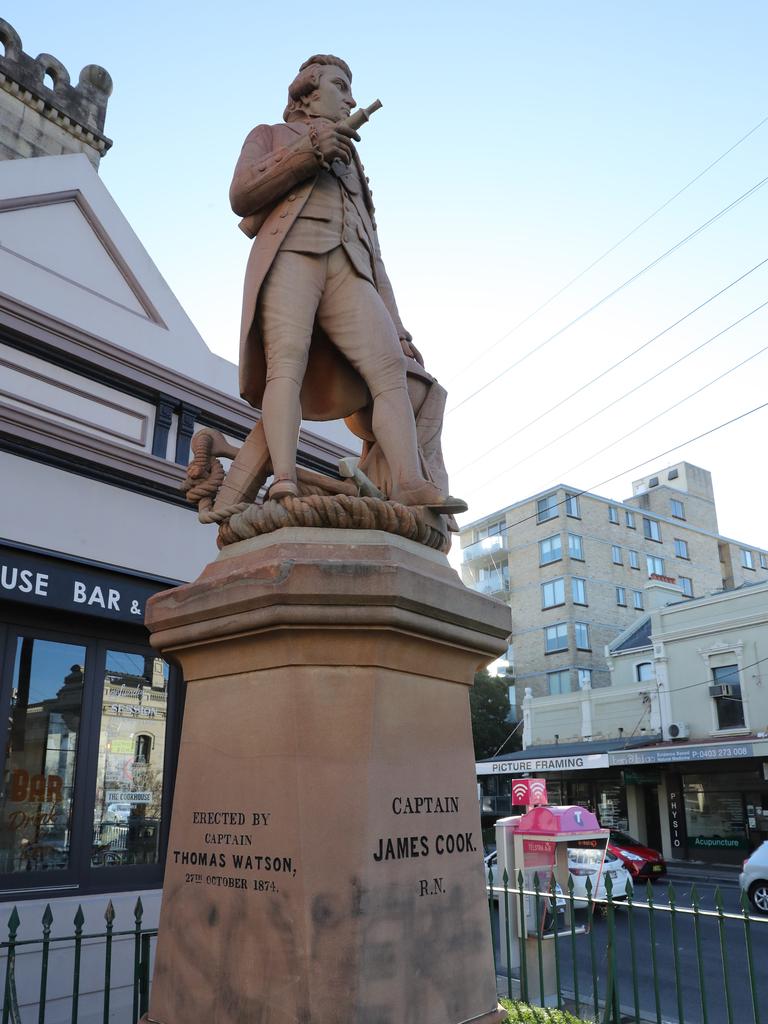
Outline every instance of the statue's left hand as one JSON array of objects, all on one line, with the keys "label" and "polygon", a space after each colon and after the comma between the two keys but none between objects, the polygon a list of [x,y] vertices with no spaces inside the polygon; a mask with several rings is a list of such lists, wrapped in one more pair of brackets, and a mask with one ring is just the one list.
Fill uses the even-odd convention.
[{"label": "statue's left hand", "polygon": [[421,354],[412,341],[412,336],[406,331],[399,336],[400,343],[403,351],[406,356],[415,359],[423,368],[424,364],[424,360]]}]

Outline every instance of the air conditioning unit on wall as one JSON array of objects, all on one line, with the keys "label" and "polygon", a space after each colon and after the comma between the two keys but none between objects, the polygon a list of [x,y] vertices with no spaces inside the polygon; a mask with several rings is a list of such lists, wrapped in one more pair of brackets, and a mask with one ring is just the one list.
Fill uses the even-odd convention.
[{"label": "air conditioning unit on wall", "polygon": [[690,733],[689,727],[687,723],[680,721],[669,723],[665,730],[665,738],[671,740],[687,739],[689,737]]}]

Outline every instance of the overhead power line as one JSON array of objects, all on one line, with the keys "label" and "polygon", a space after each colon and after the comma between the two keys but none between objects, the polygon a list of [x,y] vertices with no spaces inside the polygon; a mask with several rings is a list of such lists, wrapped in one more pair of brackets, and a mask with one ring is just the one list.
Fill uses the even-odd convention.
[{"label": "overhead power line", "polygon": [[672,246],[551,335],[546,338],[456,404],[448,409],[446,413],[453,413],[533,355],[537,353],[572,327],[591,314],[624,289],[696,237],[748,198],[753,195],[768,182],[768,175],[677,242]]},{"label": "overhead power line", "polygon": [[448,380],[449,384],[463,376],[466,371],[537,315],[591,270],[599,264],[691,187],[759,129],[768,122],[768,115],[760,121],[683,186],[621,238],[524,318],[471,360],[453,377]]},{"label": "overhead power line", "polygon": [[[550,447],[567,436],[571,435],[583,426],[597,418],[609,409],[614,407],[693,355],[699,352],[713,342],[727,333],[763,308],[768,302],[765,302],[733,322],[650,376],[586,417],[532,452],[487,479],[474,489],[481,490]],[[597,452],[585,459],[579,466],[601,453]],[[571,467],[560,474],[560,478],[576,467]],[[691,392],[681,402],[691,397]]]},{"label": "overhead power line", "polygon": [[[555,411],[560,410],[562,406],[658,340],[763,266],[768,262],[766,258],[738,277],[662,330],[611,365],[581,385],[575,390],[535,417],[524,424],[480,455],[454,472],[457,476],[470,467],[474,468],[479,460],[483,459],[503,446],[511,440]],[[515,464],[517,466],[542,451],[551,444],[565,436],[599,414],[599,412],[578,424]]]},{"label": "overhead power line", "polygon": [[[746,411],[703,432],[657,454],[596,483],[587,488],[581,490],[575,489],[568,489],[568,497],[556,503],[555,507],[564,506],[571,497],[576,497],[593,492],[596,488],[601,487],[664,457],[717,432],[746,418],[751,415],[768,407],[768,401]],[[499,533],[505,533],[514,528],[537,517],[537,513],[533,513],[513,523],[506,525],[500,529]]]},{"label": "overhead power line", "polygon": [[[614,440],[604,447],[587,458],[565,470],[563,475],[569,473],[602,454],[642,429],[699,395],[709,388],[767,351],[768,351],[768,344],[757,351],[674,403],[644,422],[638,425],[621,437]],[[768,301],[756,308],[761,309],[768,305]]]}]

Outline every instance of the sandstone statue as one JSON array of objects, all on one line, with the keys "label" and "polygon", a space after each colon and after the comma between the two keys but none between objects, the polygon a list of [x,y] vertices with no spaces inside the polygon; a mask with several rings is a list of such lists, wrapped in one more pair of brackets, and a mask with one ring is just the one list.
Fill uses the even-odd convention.
[{"label": "sandstone statue", "polygon": [[[467,509],[463,501],[450,497],[440,441],[446,393],[428,372],[401,319],[380,252],[371,192],[354,141],[361,139],[356,130],[380,104],[352,113],[351,71],[344,61],[332,55],[317,55],[304,62],[290,86],[283,124],[256,126],[247,137],[235,170],[229,198],[245,233],[254,240],[245,275],[240,351],[240,384],[243,397],[262,412],[262,419],[240,449],[233,449],[214,431],[202,431],[193,445],[197,457],[186,484],[188,493],[219,524],[253,503],[271,475],[267,504],[284,503],[267,516],[272,527],[285,524],[286,502],[310,496],[363,497],[417,510],[415,514],[444,536],[452,524],[452,514]],[[343,481],[297,468],[296,455],[301,420],[343,419],[364,442],[358,466],[342,465]],[[220,468],[212,491],[212,456],[234,457],[226,479]],[[270,528],[261,512],[258,533]],[[223,529],[224,541],[242,537]],[[316,525],[339,525],[324,519]]]}]

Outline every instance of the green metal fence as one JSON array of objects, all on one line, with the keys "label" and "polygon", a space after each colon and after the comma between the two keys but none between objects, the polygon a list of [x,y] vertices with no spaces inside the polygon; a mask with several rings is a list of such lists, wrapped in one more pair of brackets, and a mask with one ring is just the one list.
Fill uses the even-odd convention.
[{"label": "green metal fence", "polygon": [[[694,884],[684,906],[674,886],[647,885],[640,900],[630,882],[623,893],[613,892],[610,876],[606,877],[606,898],[596,898],[588,878],[585,895],[575,895],[573,878],[569,878],[567,893],[553,886],[543,891],[535,875],[532,888],[525,888],[522,871],[514,885],[504,870],[501,886],[494,885],[492,870],[488,878],[488,897],[497,976],[510,999],[519,998],[534,1005],[554,1005],[601,1024],[755,1024],[768,1023],[768,918],[752,913],[746,893],[726,890],[728,899],[738,909],[726,911],[722,888],[713,888],[710,909]],[[534,918],[541,926],[526,931],[526,901],[533,901]],[[577,911],[584,918],[577,924]]]},{"label": "green metal fence", "polygon": [[[93,955],[91,966],[98,974],[97,991],[92,987],[88,994],[90,1002],[86,1017],[92,1021],[100,1018],[104,1023],[122,1021],[133,1024],[148,1010],[151,969],[152,943],[158,929],[144,927],[142,901],[138,898],[133,911],[133,927],[120,930],[115,928],[115,910],[110,899],[104,915],[105,929],[93,932],[84,932],[85,917],[79,905],[73,920],[74,930],[62,935],[53,935],[54,917],[49,904],[42,913],[40,937],[19,939],[18,934],[22,922],[16,906],[8,919],[8,939],[0,944],[5,966],[2,1024],[45,1024],[47,1010],[54,996],[57,1003],[66,1002],[69,1006],[71,1024],[77,1024],[84,1017],[81,992],[84,951]],[[132,963],[126,972],[124,956],[118,966],[113,955],[117,944],[125,946]],[[18,972],[23,960],[25,999],[20,1007]],[[55,961],[56,992],[51,994],[53,961]],[[120,992],[122,1006],[116,1006],[113,998],[116,990]],[[115,972],[120,968],[119,986],[115,982]],[[71,992],[67,980],[71,977]]]}]

